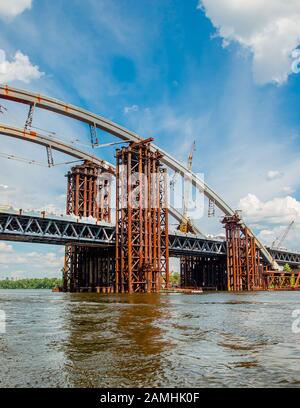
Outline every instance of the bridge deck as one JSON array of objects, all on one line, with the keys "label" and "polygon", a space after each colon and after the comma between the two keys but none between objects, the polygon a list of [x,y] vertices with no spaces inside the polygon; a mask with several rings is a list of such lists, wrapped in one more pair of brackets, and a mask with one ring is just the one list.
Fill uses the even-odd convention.
[{"label": "bridge deck", "polygon": [[[104,246],[111,246],[115,244],[115,225],[106,223],[93,223],[90,221],[77,220],[72,217],[43,215],[39,215],[31,213],[21,213],[11,210],[7,210],[4,212],[0,212],[0,240],[62,245],[70,244]],[[191,256],[226,256],[226,241],[207,239],[189,234],[169,233],[169,248],[170,256],[177,257],[186,255]],[[282,250],[268,249],[279,264],[289,263],[292,267],[300,265],[300,253],[293,252]]]}]

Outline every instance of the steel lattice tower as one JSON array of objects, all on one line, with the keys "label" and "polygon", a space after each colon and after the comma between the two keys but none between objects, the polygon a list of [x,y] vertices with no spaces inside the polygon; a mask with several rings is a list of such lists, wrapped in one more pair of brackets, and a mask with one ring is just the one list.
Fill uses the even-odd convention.
[{"label": "steel lattice tower", "polygon": [[160,160],[162,156],[158,151],[153,152],[150,148],[149,140],[139,143],[133,143],[126,148],[118,149],[116,153],[117,164],[116,171],[116,291],[133,293],[134,292],[159,292],[161,284],[161,277],[165,277],[166,287],[169,281],[168,220],[166,170],[161,167]]}]

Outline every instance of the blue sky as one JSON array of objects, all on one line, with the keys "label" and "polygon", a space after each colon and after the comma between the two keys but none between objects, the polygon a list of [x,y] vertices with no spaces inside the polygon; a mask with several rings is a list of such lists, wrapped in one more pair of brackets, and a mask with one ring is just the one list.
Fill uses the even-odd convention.
[{"label": "blue sky", "polygon": [[[0,81],[19,88],[27,88],[80,106],[102,115],[147,137],[154,137],[157,145],[171,153],[180,160],[185,161],[194,139],[197,146],[193,167],[194,171],[204,173],[205,180],[234,208],[241,208],[245,218],[264,242],[269,243],[284,230],[290,220],[295,219],[296,223],[284,245],[300,250],[300,205],[299,201],[300,139],[299,106],[300,75],[291,71],[293,59],[291,53],[300,45],[300,0],[291,0],[287,6],[283,0],[262,1],[204,0],[140,0],[76,0],[71,2],[66,0],[13,0],[9,2],[0,0]],[[0,204],[9,204],[17,208],[49,208],[58,212],[64,211],[66,166],[48,170],[0,158]],[[12,244],[1,242],[0,247],[0,276],[56,276],[62,264],[62,248],[24,244]],[[33,124],[58,133],[61,138],[88,140],[87,128],[70,120],[39,112]],[[40,148],[0,136],[0,151],[45,161],[45,152]],[[1,101],[9,110],[0,116],[0,121],[23,125],[27,109]],[[196,222],[207,233],[218,234],[221,230],[218,213],[213,221],[204,217]],[[101,151],[104,158],[114,160],[108,151]],[[108,136],[99,134],[104,142]]]}]

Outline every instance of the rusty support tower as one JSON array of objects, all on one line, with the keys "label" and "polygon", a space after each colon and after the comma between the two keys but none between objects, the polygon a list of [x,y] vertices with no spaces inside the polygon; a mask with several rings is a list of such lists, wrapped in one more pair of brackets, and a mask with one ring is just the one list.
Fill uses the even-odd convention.
[{"label": "rusty support tower", "polygon": [[149,139],[139,143],[133,143],[116,151],[117,164],[116,169],[116,291],[124,293],[145,292],[159,292],[162,277],[165,281],[165,287],[169,286],[169,259],[168,236],[168,215],[166,170],[160,165],[161,154],[157,151],[151,151],[149,142],[153,139]]},{"label": "rusty support tower", "polygon": [[232,216],[227,216],[221,221],[225,226],[226,232],[227,254],[227,285],[228,291],[248,291],[265,289],[264,272],[264,265],[262,264],[259,250],[256,245],[254,237],[250,235],[247,227],[242,226],[239,214],[236,211],[236,214]]},{"label": "rusty support tower", "polygon": [[[79,218],[84,217],[91,217],[98,221],[111,222],[111,208],[110,204],[111,188],[111,177],[113,176],[97,165],[89,161],[85,161],[83,164],[72,167],[71,171],[67,175],[67,202],[66,211],[67,215],[74,215]],[[115,266],[114,251],[114,247],[97,247],[73,245],[66,245],[64,271],[64,291],[68,292],[91,291],[101,291],[105,288],[107,290],[114,287],[114,272]]]},{"label": "rusty support tower", "polygon": [[73,214],[79,217],[92,217],[99,221],[111,222],[110,196],[111,180],[111,175],[97,165],[88,161],[86,161],[81,165],[74,166],[67,175],[68,184],[67,191],[67,203],[66,214],[68,215]]}]

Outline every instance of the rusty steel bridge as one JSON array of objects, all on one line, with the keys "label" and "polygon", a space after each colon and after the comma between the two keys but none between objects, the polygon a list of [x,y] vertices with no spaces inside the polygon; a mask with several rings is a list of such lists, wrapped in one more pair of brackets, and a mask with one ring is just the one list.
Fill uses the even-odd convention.
[{"label": "rusty steel bridge", "polygon": [[[180,287],[199,287],[233,291],[272,289],[295,289],[299,287],[300,274],[283,272],[279,266],[287,263],[296,269],[300,263],[300,253],[265,247],[237,213],[210,187],[187,167],[152,143],[154,139],[146,139],[102,117],[80,108],[52,98],[2,85],[0,89],[0,98],[29,106],[28,116],[23,128],[0,123],[0,134],[43,146],[47,149],[48,163],[51,168],[52,150],[58,151],[80,160],[80,164],[72,166],[67,174],[66,215],[55,216],[44,213],[40,214],[9,210],[0,210],[0,239],[5,240],[61,245],[65,246],[64,291],[143,292],[157,292],[170,286],[169,257],[180,257]],[[169,216],[173,217],[177,222],[187,221],[186,215],[172,207],[168,202],[166,175],[170,169],[183,177],[188,177],[193,185],[214,205],[223,213],[222,222],[226,232],[226,240],[211,239],[205,236],[194,226],[192,233],[169,232]],[[35,132],[32,125],[33,116],[40,108],[90,125],[91,147],[98,146],[97,129],[101,129],[123,141],[127,145],[115,150],[116,163],[109,163],[59,139]],[[115,215],[111,210],[112,178],[116,180]],[[143,182],[146,176],[148,183]]]}]

